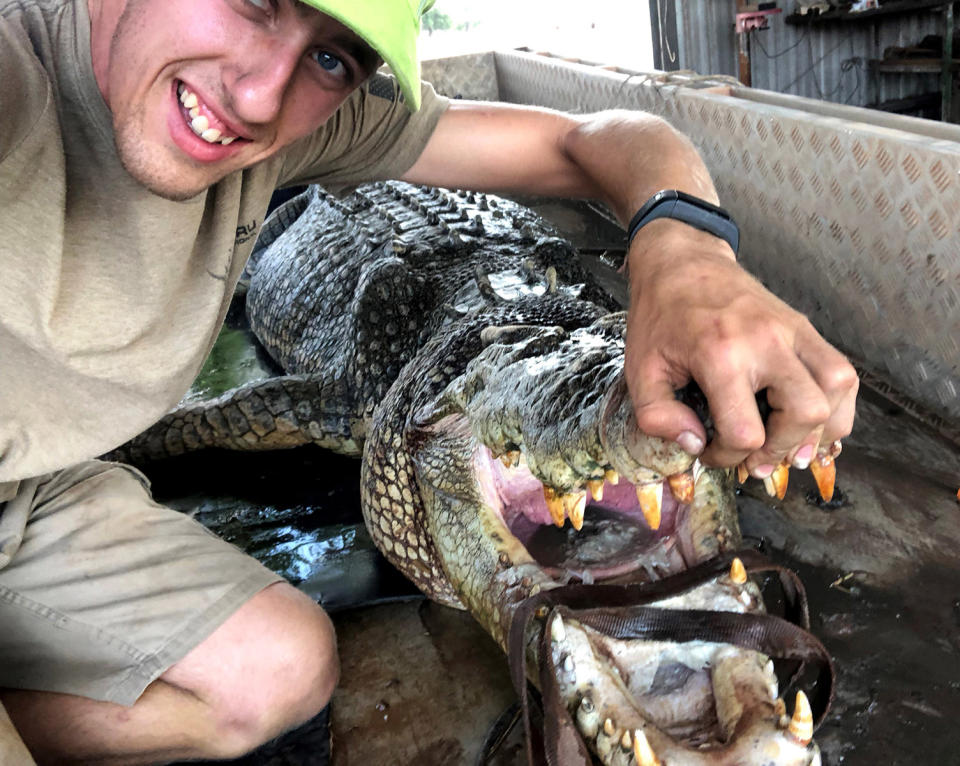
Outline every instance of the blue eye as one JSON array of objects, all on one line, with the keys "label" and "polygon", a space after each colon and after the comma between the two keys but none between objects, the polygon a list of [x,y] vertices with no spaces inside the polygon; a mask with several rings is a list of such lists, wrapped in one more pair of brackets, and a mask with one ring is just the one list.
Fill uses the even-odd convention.
[{"label": "blue eye", "polygon": [[326,51],[319,51],[314,54],[315,60],[322,69],[333,74],[342,75],[346,75],[346,68],[342,60],[336,56]]}]

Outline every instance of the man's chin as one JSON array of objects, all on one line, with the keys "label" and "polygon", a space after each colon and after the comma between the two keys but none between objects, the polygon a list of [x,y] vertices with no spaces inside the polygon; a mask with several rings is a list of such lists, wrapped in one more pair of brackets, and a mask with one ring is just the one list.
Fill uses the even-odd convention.
[{"label": "man's chin", "polygon": [[126,150],[122,142],[118,142],[117,149],[123,167],[137,182],[154,194],[165,199],[176,202],[187,201],[202,193],[220,180],[225,174],[215,175],[211,173],[202,178],[195,178],[198,174],[196,170],[188,167],[178,173],[173,162],[164,162],[159,158],[151,157],[141,148],[136,151]]},{"label": "man's chin", "polygon": [[177,202],[189,201],[205,191],[220,179],[213,179],[208,181],[191,183],[180,177],[168,173],[157,173],[145,168],[129,165],[124,161],[124,166],[128,173],[139,183],[153,194],[170,201]]}]

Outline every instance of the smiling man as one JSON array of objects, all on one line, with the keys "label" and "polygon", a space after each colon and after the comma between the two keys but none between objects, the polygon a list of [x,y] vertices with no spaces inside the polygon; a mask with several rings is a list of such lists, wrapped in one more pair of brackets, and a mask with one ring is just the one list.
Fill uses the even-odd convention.
[{"label": "smiling man", "polygon": [[[198,371],[217,333],[274,187],[313,182],[339,187],[384,177],[448,186],[600,198],[625,222],[661,188],[687,192],[704,211],[719,200],[693,146],[659,119],[635,112],[573,117],[549,111],[444,100],[417,79],[416,37],[424,4],[411,0],[0,0],[0,673],[0,698],[37,760],[44,762],[148,763],[196,757],[233,757],[312,716],[326,704],[338,677],[335,640],[327,615],[308,598],[188,518],[151,502],[144,477],[129,467],[92,460],[145,428],[179,400]],[[639,425],[718,465],[745,463],[755,476],[765,476],[784,458],[805,466],[818,442],[843,437],[851,428],[857,380],[850,365],[799,316],[739,269],[721,229],[661,217],[640,227],[628,250],[632,293],[626,369]],[[671,395],[692,376],[709,397],[718,435],[708,446],[701,423]],[[752,397],[765,387],[774,412],[764,425]],[[397,79],[372,74],[384,59]]]}]

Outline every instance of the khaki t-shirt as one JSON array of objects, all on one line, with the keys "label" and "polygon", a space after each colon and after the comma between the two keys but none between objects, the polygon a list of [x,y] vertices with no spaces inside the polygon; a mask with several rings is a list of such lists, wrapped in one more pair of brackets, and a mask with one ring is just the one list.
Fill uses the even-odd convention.
[{"label": "khaki t-shirt", "polygon": [[261,165],[232,175],[193,199],[175,203],[155,196],[129,177],[116,155],[109,112],[95,82],[90,55],[90,24],[85,0],[0,0],[0,492],[11,490],[10,482],[55,470],[113,449],[152,423],[178,402],[193,380],[214,341],[274,187],[310,181],[339,186],[401,175],[417,159],[447,103],[425,85],[420,112],[409,115],[393,82],[379,75],[355,93],[317,133]]}]

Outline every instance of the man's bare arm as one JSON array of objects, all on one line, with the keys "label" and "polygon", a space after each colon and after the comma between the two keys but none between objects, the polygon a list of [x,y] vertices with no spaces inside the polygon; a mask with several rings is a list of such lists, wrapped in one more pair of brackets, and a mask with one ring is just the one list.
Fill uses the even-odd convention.
[{"label": "man's bare arm", "polygon": [[[693,412],[674,400],[672,391],[694,378],[708,397],[718,433],[702,455],[706,463],[731,466],[744,461],[755,476],[764,476],[785,457],[804,467],[818,441],[828,443],[848,434],[853,423],[857,376],[845,358],[818,335],[806,318],[775,297],[738,266],[728,243],[676,220],[658,220],[643,227],[634,239],[627,256],[631,298],[625,371],[639,425],[646,432],[679,442],[690,453],[700,452],[706,434]],[[512,191],[604,200],[624,224],[657,190],[676,189],[715,203],[717,194],[707,170],[693,145],[659,118],[638,112],[611,112],[579,117],[545,110],[455,101],[442,119],[421,157],[404,177],[412,182],[495,191]],[[754,393],[765,388],[773,411],[764,427],[754,402]]]}]

